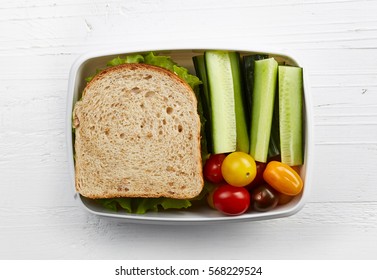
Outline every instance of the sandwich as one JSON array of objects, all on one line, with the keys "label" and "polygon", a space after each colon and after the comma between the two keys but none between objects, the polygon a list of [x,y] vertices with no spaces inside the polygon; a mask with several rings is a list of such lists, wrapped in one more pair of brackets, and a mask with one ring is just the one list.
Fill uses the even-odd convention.
[{"label": "sandwich", "polygon": [[[193,87],[201,82],[198,78],[187,73],[186,69],[178,67],[165,57],[157,57],[152,53],[145,56],[135,56],[124,59],[117,58],[110,63],[111,67],[106,68],[90,79],[83,92],[80,100],[75,104],[73,112],[73,125],[75,132],[75,181],[76,189],[82,196],[92,199],[106,199],[133,198],[190,200],[198,196],[203,190],[202,160],[201,153],[201,121],[198,112],[198,102]],[[162,60],[165,67],[159,67]],[[184,80],[185,76],[190,78]]]}]

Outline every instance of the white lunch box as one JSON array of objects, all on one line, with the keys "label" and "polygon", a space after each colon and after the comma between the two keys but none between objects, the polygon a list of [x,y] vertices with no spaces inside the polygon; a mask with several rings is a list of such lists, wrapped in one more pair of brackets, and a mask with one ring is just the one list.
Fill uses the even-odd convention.
[{"label": "white lunch box", "polygon": [[[263,220],[290,216],[298,212],[304,205],[311,187],[311,177],[313,157],[313,138],[312,109],[308,84],[305,66],[296,58],[286,53],[268,50],[261,48],[255,49],[243,47],[226,46],[221,48],[210,46],[206,48],[201,47],[181,48],[169,48],[169,46],[160,47],[156,48],[131,49],[127,47],[102,51],[87,53],[79,57],[73,64],[70,72],[67,102],[66,130],[69,170],[71,177],[71,188],[74,192],[74,197],[85,209],[94,214],[106,217],[118,218],[128,222],[135,222],[161,224],[191,224],[250,221]],[[85,77],[91,76],[97,69],[104,68],[109,60],[118,56],[124,56],[128,54],[152,51],[156,53],[169,56],[180,65],[188,68],[191,73],[195,73],[192,57],[201,54],[208,49],[227,50],[237,51],[242,55],[255,54],[259,53],[268,54],[279,62],[285,62],[291,65],[303,67],[304,81],[304,146],[304,164],[301,169],[301,176],[304,182],[304,188],[301,194],[297,196],[287,204],[279,206],[274,209],[267,212],[248,211],[247,213],[237,216],[226,216],[217,211],[212,209],[206,205],[197,206],[182,210],[174,210],[155,212],[149,212],[145,214],[130,214],[124,211],[113,212],[104,208],[100,205],[80,195],[75,189],[75,176],[73,152],[74,144],[72,140],[72,112],[74,104],[78,99],[86,84]]]}]

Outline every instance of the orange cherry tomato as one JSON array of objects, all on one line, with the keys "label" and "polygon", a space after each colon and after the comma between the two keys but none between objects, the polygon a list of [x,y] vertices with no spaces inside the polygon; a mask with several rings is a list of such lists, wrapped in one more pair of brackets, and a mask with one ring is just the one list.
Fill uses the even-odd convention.
[{"label": "orange cherry tomato", "polygon": [[286,164],[276,161],[270,161],[267,165],[263,175],[264,180],[272,187],[279,192],[284,194],[293,196],[299,194],[302,190],[303,186],[303,182],[301,178],[297,172],[292,168]]}]

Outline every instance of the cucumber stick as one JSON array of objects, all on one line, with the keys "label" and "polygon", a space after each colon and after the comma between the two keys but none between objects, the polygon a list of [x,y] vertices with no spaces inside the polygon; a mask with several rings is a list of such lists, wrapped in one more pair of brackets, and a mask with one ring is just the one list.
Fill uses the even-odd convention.
[{"label": "cucumber stick", "polygon": [[291,166],[300,165],[303,163],[303,134],[302,130],[303,122],[303,85],[302,68],[290,66],[279,66],[278,69],[279,95],[279,123],[280,135],[281,157],[281,161]]},{"label": "cucumber stick", "polygon": [[[252,101],[254,81],[254,67],[255,61],[269,58],[268,54],[254,54],[250,55],[243,56],[243,63],[242,63],[245,82],[245,95],[244,99],[246,103],[246,110],[250,115],[252,105]],[[279,122],[279,115],[278,98],[275,98],[272,122],[270,140],[269,144],[268,159],[275,156],[280,155],[280,145]],[[251,119],[246,119],[249,121]],[[250,126],[250,122],[248,125]]]},{"label": "cucumber stick", "polygon": [[204,108],[205,106],[205,112],[210,112],[210,103],[208,85],[205,63],[204,59],[204,55],[201,55],[193,57],[193,61],[196,73],[196,74],[202,82],[202,93],[201,97],[203,105]]},{"label": "cucumber stick", "polygon": [[242,92],[242,83],[240,69],[239,54],[235,52],[221,51],[205,51],[205,62],[208,80],[211,114],[212,142],[213,153],[224,153],[236,151],[241,151],[248,152],[248,145],[249,141]]},{"label": "cucumber stick", "polygon": [[271,158],[280,155],[280,142],[279,121],[279,105],[278,98],[275,98],[273,113],[271,129],[270,140],[268,154],[268,158]]},{"label": "cucumber stick", "polygon": [[204,55],[193,56],[193,61],[197,77],[202,81],[202,84],[199,88],[199,93],[200,103],[202,106],[203,112],[203,116],[205,120],[205,124],[203,126],[203,119],[202,122],[202,129],[204,129],[204,133],[206,138],[206,144],[208,152],[211,153],[212,151],[211,120],[211,112],[209,95],[208,82],[205,64]]},{"label": "cucumber stick", "polygon": [[245,98],[246,108],[247,112],[251,112],[251,106],[252,108],[251,102],[254,83],[254,64],[256,60],[267,59],[269,55],[265,54],[253,54],[255,55],[251,55],[243,56],[243,69],[245,84]]},{"label": "cucumber stick", "polygon": [[266,59],[255,61],[254,70],[254,84],[252,98],[251,122],[250,133],[250,154],[256,161],[263,162],[267,161],[269,146],[273,113],[277,80],[277,76],[278,64],[274,58]]},{"label": "cucumber stick", "polygon": [[235,103],[236,125],[237,139],[237,143],[236,150],[241,151],[247,153],[249,152],[249,140],[247,124],[245,108],[244,96],[243,92],[241,71],[240,58],[239,54],[235,52],[230,52],[229,54],[232,71],[233,84]]}]

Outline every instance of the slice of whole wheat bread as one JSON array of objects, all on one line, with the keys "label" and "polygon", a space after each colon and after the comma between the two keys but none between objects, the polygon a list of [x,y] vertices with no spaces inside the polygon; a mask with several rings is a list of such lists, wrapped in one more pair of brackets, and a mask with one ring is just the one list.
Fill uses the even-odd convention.
[{"label": "slice of whole wheat bread", "polygon": [[75,128],[75,162],[76,188],[79,193],[88,198],[141,197],[165,197],[181,199],[193,198],[201,192],[203,183],[200,142],[200,121],[197,111],[197,101],[194,93],[188,85],[173,73],[162,68],[144,64],[124,64],[104,70],[89,83],[84,90],[82,99],[75,104],[73,115],[73,124]]}]

